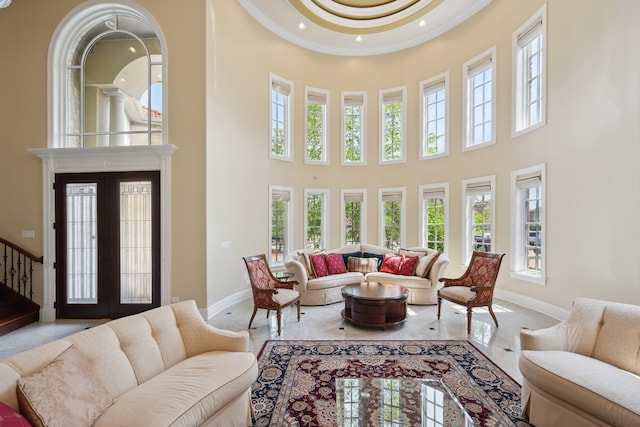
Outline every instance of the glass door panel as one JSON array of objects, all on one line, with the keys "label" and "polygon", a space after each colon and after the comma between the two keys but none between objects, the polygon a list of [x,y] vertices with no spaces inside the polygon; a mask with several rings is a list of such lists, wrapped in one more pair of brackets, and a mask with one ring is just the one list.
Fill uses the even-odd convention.
[{"label": "glass door panel", "polygon": [[152,248],[152,181],[126,181],[120,183],[120,304],[150,304],[152,300],[153,255]]},{"label": "glass door panel", "polygon": [[97,183],[71,183],[66,185],[66,232],[67,236],[66,275],[67,290],[66,295],[67,304],[97,304]]}]

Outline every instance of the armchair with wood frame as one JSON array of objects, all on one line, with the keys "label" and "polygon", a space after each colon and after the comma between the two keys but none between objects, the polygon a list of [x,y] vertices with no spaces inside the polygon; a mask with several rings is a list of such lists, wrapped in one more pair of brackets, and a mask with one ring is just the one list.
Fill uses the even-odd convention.
[{"label": "armchair with wood frame", "polygon": [[248,326],[249,330],[259,308],[267,310],[267,319],[271,310],[277,311],[278,335],[281,335],[281,309],[295,304],[297,308],[297,317],[300,322],[300,296],[298,292],[292,288],[298,283],[294,281],[285,282],[275,277],[268,265],[265,254],[263,254],[243,258],[247,268],[252,290],[254,305],[254,309]]},{"label": "armchair with wood frame", "polygon": [[498,328],[498,322],[492,308],[493,295],[495,284],[504,254],[481,252],[474,251],[466,271],[461,277],[455,279],[445,278],[439,278],[445,284],[438,292],[438,307],[437,318],[440,319],[441,307],[442,299],[467,307],[467,332],[469,335],[471,327],[472,309],[475,307],[487,307],[489,312]]}]

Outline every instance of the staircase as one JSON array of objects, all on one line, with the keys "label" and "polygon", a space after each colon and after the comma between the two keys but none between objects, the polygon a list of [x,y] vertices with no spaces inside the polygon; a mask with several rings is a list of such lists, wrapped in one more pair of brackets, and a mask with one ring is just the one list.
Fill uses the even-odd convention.
[{"label": "staircase", "polygon": [[0,336],[27,325],[31,323],[39,321],[39,314],[40,306],[7,287],[0,284]]},{"label": "staircase", "polygon": [[32,301],[33,295],[33,263],[42,263],[43,259],[34,255],[12,243],[0,238],[0,336],[39,320],[39,314],[40,306]]}]

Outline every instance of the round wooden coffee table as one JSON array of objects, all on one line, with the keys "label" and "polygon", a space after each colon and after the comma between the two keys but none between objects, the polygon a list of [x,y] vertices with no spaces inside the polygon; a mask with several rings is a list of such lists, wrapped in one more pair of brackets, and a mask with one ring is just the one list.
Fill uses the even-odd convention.
[{"label": "round wooden coffee table", "polygon": [[400,324],[407,320],[407,307],[408,289],[398,285],[373,282],[363,282],[365,283],[346,285],[342,290],[342,294],[345,300],[345,306],[341,316],[355,325],[385,328]]}]

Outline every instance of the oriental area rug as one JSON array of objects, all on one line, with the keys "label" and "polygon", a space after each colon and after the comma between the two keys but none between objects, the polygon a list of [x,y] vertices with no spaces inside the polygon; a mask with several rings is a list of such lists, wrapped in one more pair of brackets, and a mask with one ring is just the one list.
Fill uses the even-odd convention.
[{"label": "oriental area rug", "polygon": [[[259,377],[252,390],[252,400],[255,417],[254,426],[337,426],[336,382],[346,378],[425,379],[439,379],[457,399],[475,425],[484,427],[507,426],[525,427],[530,425],[520,414],[520,385],[468,341],[460,340],[416,341],[362,341],[356,340],[316,341],[297,340],[287,341],[270,340],[266,342],[259,354]],[[392,426],[412,426],[416,424],[400,418]],[[366,426],[383,425],[377,422]]]}]

